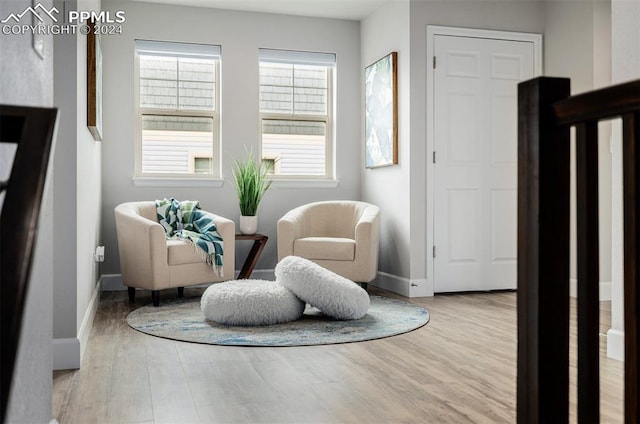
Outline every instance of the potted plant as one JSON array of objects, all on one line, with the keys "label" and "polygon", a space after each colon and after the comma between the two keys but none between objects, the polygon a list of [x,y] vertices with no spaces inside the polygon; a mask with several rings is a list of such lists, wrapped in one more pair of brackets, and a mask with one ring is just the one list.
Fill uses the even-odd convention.
[{"label": "potted plant", "polygon": [[254,159],[252,151],[249,151],[245,160],[241,162],[234,159],[234,167],[233,174],[236,186],[241,214],[239,225],[239,229],[242,234],[255,234],[257,230],[257,210],[264,194],[271,184],[268,175],[271,171],[271,166],[265,164],[261,162],[257,164]]}]

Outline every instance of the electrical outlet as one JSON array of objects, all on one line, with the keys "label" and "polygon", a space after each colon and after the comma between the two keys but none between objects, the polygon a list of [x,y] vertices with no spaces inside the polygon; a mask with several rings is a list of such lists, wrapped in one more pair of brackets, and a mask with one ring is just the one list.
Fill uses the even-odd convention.
[{"label": "electrical outlet", "polygon": [[96,262],[104,262],[104,246],[98,246],[95,251],[94,256]]}]

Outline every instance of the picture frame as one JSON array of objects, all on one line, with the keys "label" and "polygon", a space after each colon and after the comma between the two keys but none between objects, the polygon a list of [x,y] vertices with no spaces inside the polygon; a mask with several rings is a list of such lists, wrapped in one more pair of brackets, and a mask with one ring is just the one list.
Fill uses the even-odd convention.
[{"label": "picture frame", "polygon": [[87,126],[95,141],[102,141],[102,56],[100,35],[96,33],[95,22],[87,21],[88,33],[86,34],[87,40]]},{"label": "picture frame", "polygon": [[398,113],[397,90],[397,52],[392,52],[365,68],[365,168],[374,168],[394,165],[398,164]]}]

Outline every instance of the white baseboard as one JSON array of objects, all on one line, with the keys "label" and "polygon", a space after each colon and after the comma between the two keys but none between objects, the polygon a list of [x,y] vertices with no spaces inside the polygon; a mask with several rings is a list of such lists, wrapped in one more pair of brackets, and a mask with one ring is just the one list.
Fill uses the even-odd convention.
[{"label": "white baseboard", "polygon": [[369,284],[382,289],[386,290],[408,297],[416,297],[433,296],[433,293],[428,291],[426,279],[410,279],[384,272],[379,271],[376,278]]},{"label": "white baseboard", "polygon": [[371,282],[369,284],[379,288],[393,292],[404,296],[409,298],[410,292],[410,284],[409,279],[402,277],[395,276],[395,275],[379,271],[375,279]]},{"label": "white baseboard", "polygon": [[600,281],[599,286],[599,297],[600,301],[611,301],[611,281]]},{"label": "white baseboard", "polygon": [[[273,269],[257,269],[252,272],[251,277],[253,279],[261,279],[266,280],[275,281],[275,270]],[[240,271],[236,271],[235,275],[237,279],[239,272]]]},{"label": "white baseboard", "polygon": [[61,338],[57,339],[53,339],[53,370],[58,370],[79,369],[81,361],[81,344],[78,338]]},{"label": "white baseboard", "polygon": [[[123,284],[121,274],[104,274],[101,278],[101,291],[122,291],[127,290],[127,286]],[[257,269],[252,272],[251,278],[269,280],[275,280],[275,269]],[[209,284],[204,284],[202,285],[191,286],[193,287],[205,287]],[[238,275],[240,271],[236,270],[234,279]]]},{"label": "white baseboard", "polygon": [[127,286],[125,286],[122,280],[121,274],[103,274],[101,277],[101,287],[102,291],[120,291],[127,290]]},{"label": "white baseboard", "polygon": [[410,279],[410,297],[430,297],[434,296],[433,289],[428,286],[426,277],[422,279]]},{"label": "white baseboard", "polygon": [[[82,362],[93,324],[100,300],[100,294],[102,290],[102,277],[101,277],[95,287],[90,301],[80,326],[78,333],[78,338],[80,341],[81,352],[80,353],[80,362]],[[78,368],[81,366],[78,363]]]},{"label": "white baseboard", "polygon": [[[600,281],[599,286],[599,301],[611,301],[611,281]],[[570,278],[570,297],[577,298],[577,278]]]},{"label": "white baseboard", "polygon": [[613,329],[609,329],[607,333],[607,357],[610,358],[622,361],[624,361],[624,332],[619,330]]},{"label": "white baseboard", "polygon": [[[429,292],[426,279],[410,279],[379,271],[377,277],[369,284],[407,297],[416,297],[433,296],[433,292]],[[102,291],[122,291],[128,289],[122,282],[121,274],[106,274],[101,277],[101,287]],[[252,272],[251,278],[269,280],[275,280],[275,269],[257,269]],[[236,271],[236,278],[239,272],[240,271]],[[206,287],[207,284],[201,286]]]},{"label": "white baseboard", "polygon": [[80,326],[77,338],[62,338],[53,340],[53,370],[79,369],[82,361],[92,327],[94,318],[98,307],[101,289],[102,279],[100,279],[96,286]]}]

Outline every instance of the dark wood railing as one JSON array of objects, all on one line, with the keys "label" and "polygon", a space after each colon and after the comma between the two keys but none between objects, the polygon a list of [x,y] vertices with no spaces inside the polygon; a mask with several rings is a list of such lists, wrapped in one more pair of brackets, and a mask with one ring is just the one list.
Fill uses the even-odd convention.
[{"label": "dark wood railing", "polygon": [[640,361],[638,316],[640,312],[640,166],[640,80],[571,97],[569,79],[543,77],[521,83],[518,88],[518,138],[518,346],[517,415],[519,423],[560,423],[569,421],[569,280],[570,126],[576,126],[577,294],[577,350],[578,368],[577,385],[578,423],[599,422],[599,297],[598,182],[598,121],[621,116],[623,129],[624,276],[625,382],[625,423],[640,424]]},{"label": "dark wood railing", "polygon": [[0,367],[1,371],[0,382],[1,403],[0,420],[5,421],[16,359],[33,254],[37,235],[38,222],[54,133],[57,113],[56,109],[32,108],[0,105],[0,142],[18,144],[8,181],[0,181],[0,191],[5,195],[0,216],[0,322],[1,332]]}]

